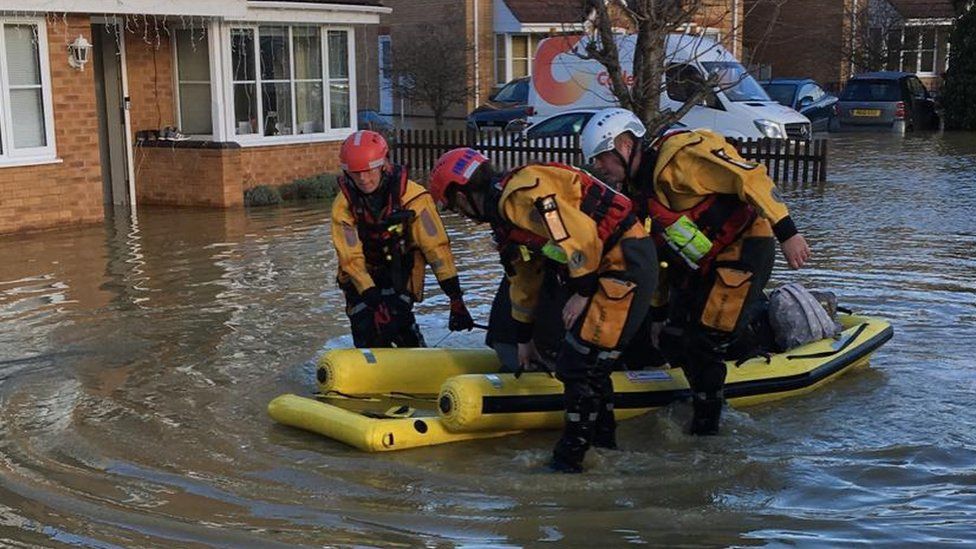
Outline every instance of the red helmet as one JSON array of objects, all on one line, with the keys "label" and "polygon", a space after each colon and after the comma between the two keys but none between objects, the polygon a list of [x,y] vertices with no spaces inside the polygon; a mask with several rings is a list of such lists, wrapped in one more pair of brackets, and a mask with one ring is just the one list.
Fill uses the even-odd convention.
[{"label": "red helmet", "polygon": [[341,146],[339,156],[341,170],[348,172],[363,172],[384,166],[389,148],[386,141],[378,132],[363,130],[354,133],[347,137]]},{"label": "red helmet", "polygon": [[451,185],[467,185],[477,168],[488,161],[487,157],[472,148],[456,148],[445,153],[437,161],[430,175],[428,190],[437,204],[442,206],[446,204],[446,194]]}]

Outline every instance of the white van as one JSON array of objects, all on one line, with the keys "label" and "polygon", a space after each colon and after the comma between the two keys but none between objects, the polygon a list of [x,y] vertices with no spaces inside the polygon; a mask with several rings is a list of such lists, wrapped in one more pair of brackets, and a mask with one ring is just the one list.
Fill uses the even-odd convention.
[{"label": "white van", "polygon": [[[772,100],[765,91],[730,52],[711,39],[703,36],[684,34],[672,34],[667,38],[666,67],[660,103],[661,110],[677,110],[706,75],[717,74],[721,84],[699,105],[693,106],[680,121],[688,127],[712,129],[728,137],[760,137],[805,139],[811,136],[810,121],[803,115]],[[529,122],[533,123],[565,110],[616,106],[617,102],[610,91],[608,72],[598,61],[580,58],[590,37],[572,36],[556,36],[541,41],[534,60],[528,101],[531,108]],[[625,78],[631,81],[636,35],[621,35],[616,39]]]}]

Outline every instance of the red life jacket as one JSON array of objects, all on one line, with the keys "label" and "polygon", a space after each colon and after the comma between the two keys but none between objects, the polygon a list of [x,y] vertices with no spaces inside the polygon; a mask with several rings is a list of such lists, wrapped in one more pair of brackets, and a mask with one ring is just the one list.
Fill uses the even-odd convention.
[{"label": "red life jacket", "polygon": [[357,233],[362,243],[367,266],[371,272],[392,267],[394,271],[403,271],[389,273],[395,281],[409,273],[411,254],[406,253],[410,246],[409,223],[412,219],[414,211],[403,208],[403,197],[406,191],[408,179],[406,170],[399,166],[394,166],[392,170],[383,172],[383,180],[377,192],[384,192],[382,209],[376,214],[370,206],[369,198],[356,188],[354,183],[343,175],[338,178],[338,186],[348,202],[350,211],[356,222]]},{"label": "red life jacket", "polygon": [[[580,176],[582,197],[579,210],[596,221],[598,236],[605,246],[614,237],[624,230],[630,227],[637,219],[633,214],[633,205],[630,199],[610,187],[585,171],[568,165],[552,162],[532,164],[530,165],[558,168],[574,172]],[[510,171],[501,181],[499,186],[503,189],[516,173],[526,166]]]},{"label": "red life jacket", "polygon": [[750,205],[740,200],[736,195],[724,194],[711,194],[692,208],[676,211],[669,209],[654,197],[649,198],[646,203],[652,222],[652,236],[659,248],[667,246],[664,239],[664,229],[673,224],[682,216],[686,216],[696,224],[701,232],[712,242],[712,247],[698,263],[702,268],[706,268],[721,251],[740,237],[747,228],[753,223],[757,216],[755,209]]}]

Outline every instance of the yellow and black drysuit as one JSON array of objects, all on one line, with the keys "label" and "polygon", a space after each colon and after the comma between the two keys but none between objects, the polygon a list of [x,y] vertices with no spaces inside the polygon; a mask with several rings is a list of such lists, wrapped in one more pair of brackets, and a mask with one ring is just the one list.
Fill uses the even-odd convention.
[{"label": "yellow and black drysuit", "polygon": [[[651,223],[651,231],[661,256],[669,265],[651,314],[654,320],[668,320],[661,337],[661,348],[672,364],[683,367],[694,394],[695,412],[691,428],[694,434],[710,434],[717,431],[726,371],[724,360],[736,352],[747,352],[754,328],[765,315],[763,290],[771,273],[775,256],[775,237],[781,242],[798,233],[773,183],[761,165],[745,161],[723,137],[706,129],[671,133],[657,139],[645,151],[635,181],[640,198],[641,215]],[[696,227],[712,246],[698,249],[686,240]]]},{"label": "yellow and black drysuit", "polygon": [[423,347],[425,343],[412,311],[413,302],[422,301],[425,265],[430,265],[443,291],[453,301],[460,298],[462,294],[448,238],[433,200],[423,187],[407,178],[406,171],[397,165],[383,171],[383,178],[377,190],[367,195],[358,190],[354,183],[343,176],[339,178],[340,195],[336,197],[332,209],[332,238],[338,257],[338,282],[345,295],[355,347]]},{"label": "yellow and black drysuit", "polygon": [[[657,260],[653,242],[633,214],[630,200],[582,170],[559,164],[535,164],[516,169],[501,180],[501,195],[497,203],[497,217],[503,222],[548,240],[565,254],[567,277],[565,282],[567,291],[589,298],[586,307],[566,334],[556,357],[556,375],[564,384],[566,411],[565,429],[554,450],[553,466],[560,470],[579,471],[585,452],[591,444],[607,447],[615,446],[615,423],[613,415],[613,390],[610,374],[623,348],[638,329],[647,313],[657,281]],[[525,261],[512,261],[510,274],[512,315],[519,325],[519,343],[529,342],[542,282],[545,278],[545,256],[535,253]]]}]

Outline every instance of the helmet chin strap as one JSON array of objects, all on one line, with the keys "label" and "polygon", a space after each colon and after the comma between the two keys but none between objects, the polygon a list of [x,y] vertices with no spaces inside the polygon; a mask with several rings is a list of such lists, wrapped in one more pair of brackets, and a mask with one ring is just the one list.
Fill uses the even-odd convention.
[{"label": "helmet chin strap", "polygon": [[624,178],[622,182],[622,189],[634,188],[632,177],[633,165],[636,155],[637,155],[639,143],[634,143],[634,145],[631,149],[629,156],[626,158],[614,147],[612,151],[616,157],[620,160],[621,164],[624,168]]}]

